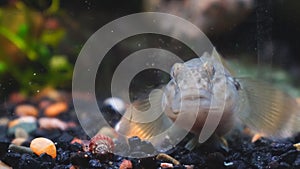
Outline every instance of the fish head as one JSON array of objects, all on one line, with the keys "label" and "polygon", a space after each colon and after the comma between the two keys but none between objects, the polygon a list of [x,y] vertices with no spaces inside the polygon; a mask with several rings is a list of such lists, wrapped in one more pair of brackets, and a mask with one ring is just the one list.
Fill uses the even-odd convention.
[{"label": "fish head", "polygon": [[221,113],[227,113],[231,116],[225,115],[231,120],[235,101],[238,100],[236,90],[233,83],[227,77],[231,77],[229,71],[225,68],[222,65],[218,60],[207,53],[205,53],[202,57],[192,59],[184,63],[175,63],[171,70],[171,81],[166,85],[165,92],[165,96],[163,100],[165,108],[165,112],[170,119],[176,121],[180,115],[184,119],[178,123],[185,128],[185,126],[190,126],[193,121],[194,125],[191,129],[192,132],[197,133],[202,129],[208,114],[211,109],[220,109]]},{"label": "fish head", "polygon": [[184,63],[175,63],[172,68],[170,73],[171,77],[171,81],[167,84],[166,89],[166,94],[168,102],[167,104],[172,110],[167,114],[171,119],[175,119],[178,114],[188,113],[189,114],[201,111],[205,111],[209,110],[212,91],[211,88],[211,80],[214,76],[215,72],[215,68],[211,63],[207,62],[204,63],[202,59],[198,58],[193,59],[188,61]]}]

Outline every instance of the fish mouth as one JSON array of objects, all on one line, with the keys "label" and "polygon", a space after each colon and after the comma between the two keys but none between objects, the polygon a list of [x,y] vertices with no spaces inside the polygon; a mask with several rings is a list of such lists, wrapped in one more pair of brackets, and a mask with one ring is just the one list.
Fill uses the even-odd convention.
[{"label": "fish mouth", "polygon": [[202,90],[196,89],[198,90],[188,90],[182,91],[176,95],[176,96],[173,101],[172,106],[172,110],[174,115],[182,114],[184,112],[193,112],[201,110],[208,110],[211,104],[211,96],[212,96],[211,92],[210,92],[206,90]]},{"label": "fish mouth", "polygon": [[197,90],[193,89],[191,90],[182,91],[180,92],[181,96],[180,96],[182,101],[187,100],[185,101],[201,100],[210,100],[212,94],[210,94],[212,93],[206,90],[199,90],[199,89]]}]

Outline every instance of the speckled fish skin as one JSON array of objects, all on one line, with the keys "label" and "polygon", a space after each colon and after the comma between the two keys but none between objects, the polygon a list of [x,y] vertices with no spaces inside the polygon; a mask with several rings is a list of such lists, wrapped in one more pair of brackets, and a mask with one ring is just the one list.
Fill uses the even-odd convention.
[{"label": "speckled fish skin", "polygon": [[[292,135],[299,131],[300,114],[300,110],[296,100],[285,93],[279,90],[267,83],[248,78],[234,78],[223,64],[223,61],[215,49],[210,56],[207,52],[199,58],[195,58],[184,63],[175,63],[172,69],[171,74],[172,79],[167,85],[165,91],[166,96],[164,100],[166,106],[165,113],[171,120],[175,121],[179,115],[184,115],[183,120],[178,124],[184,128],[190,126],[190,122],[195,121],[190,131],[197,135],[201,132],[207,116],[209,109],[219,108],[210,104],[214,95],[218,103],[224,103],[224,111],[220,122],[215,132],[217,135],[221,136],[228,132],[234,125],[237,120],[241,121],[255,131],[261,133],[265,136],[274,137],[287,137]],[[225,98],[217,96],[224,96],[225,92]]]},{"label": "speckled fish skin", "polygon": [[[203,128],[210,110],[216,110],[215,112],[221,113],[221,117],[220,121],[212,121],[219,124],[214,132],[215,136],[223,136],[234,127],[237,121],[241,122],[262,135],[275,138],[288,137],[300,131],[300,108],[295,99],[278,89],[267,83],[249,78],[239,78],[233,77],[220,56],[214,48],[211,54],[205,53],[201,57],[192,59],[184,63],[175,63],[172,68],[171,73],[171,80],[163,89],[165,95],[155,94],[148,98],[152,100],[151,107],[157,107],[164,105],[164,114],[162,114],[155,120],[148,123],[138,123],[130,118],[122,118],[115,129],[124,136],[137,136],[143,139],[149,139],[153,142],[159,142],[162,140],[151,140],[152,136],[154,136],[169,128],[172,122],[176,121],[177,127],[191,132],[198,136]],[[140,115],[138,111],[128,108],[125,114],[129,117],[134,117],[138,116],[145,120],[149,116]],[[149,106],[149,102],[147,101],[142,104],[138,104],[140,108],[145,109]],[[177,130],[168,135],[176,139],[177,135]],[[152,112],[160,112],[159,109]]]},{"label": "speckled fish skin", "polygon": [[[171,72],[172,79],[167,85],[165,91],[166,96],[165,103],[166,107],[165,112],[169,118],[175,121],[179,115],[184,116],[183,120],[178,123],[184,128],[188,129],[193,121],[195,122],[190,131],[197,135],[201,132],[207,116],[210,109],[216,109],[221,108],[219,113],[223,114],[220,122],[216,130],[216,134],[223,135],[231,129],[234,123],[235,118],[234,114],[239,108],[237,104],[239,97],[238,92],[233,80],[228,80],[232,78],[230,72],[220,63],[218,57],[213,57],[207,53],[198,58],[195,58],[184,63],[177,63],[173,65]],[[212,96],[226,96],[224,97],[215,97],[219,103],[223,103],[224,107],[216,107],[215,105],[211,105]]]}]

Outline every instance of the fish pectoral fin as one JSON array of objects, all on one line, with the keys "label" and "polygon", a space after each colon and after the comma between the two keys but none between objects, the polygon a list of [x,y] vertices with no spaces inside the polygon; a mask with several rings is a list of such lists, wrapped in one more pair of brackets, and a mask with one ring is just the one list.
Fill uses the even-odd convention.
[{"label": "fish pectoral fin", "polygon": [[131,137],[136,136],[144,140],[154,140],[154,142],[158,142],[161,140],[155,140],[153,137],[158,135],[169,128],[172,124],[171,120],[164,114],[162,107],[162,103],[163,91],[160,89],[154,89],[150,94],[148,99],[136,101],[128,107],[124,115],[119,122],[116,130],[121,134],[127,137],[127,138]]},{"label": "fish pectoral fin", "polygon": [[299,131],[300,114],[300,110],[298,105],[295,99],[290,96],[282,91],[274,87],[268,83],[248,78],[237,78],[237,80],[241,86],[239,93],[241,97],[239,105],[238,115],[241,121],[243,122],[250,128],[257,132],[262,133],[267,136],[272,137],[287,137],[292,135]]}]

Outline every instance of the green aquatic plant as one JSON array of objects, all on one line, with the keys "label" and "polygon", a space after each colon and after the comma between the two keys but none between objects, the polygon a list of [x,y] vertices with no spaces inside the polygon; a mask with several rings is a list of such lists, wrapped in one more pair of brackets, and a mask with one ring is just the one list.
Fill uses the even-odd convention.
[{"label": "green aquatic plant", "polygon": [[70,62],[67,54],[63,53],[59,50],[59,46],[66,34],[65,28],[59,24],[57,17],[60,13],[59,0],[52,0],[51,5],[43,11],[39,11],[30,7],[21,1],[17,1],[13,4],[0,7],[0,85],[3,92],[9,92],[4,90],[9,87],[13,90],[18,90],[25,94],[31,94],[35,92],[38,92],[46,86],[59,87],[69,87],[71,82],[73,66]]}]

